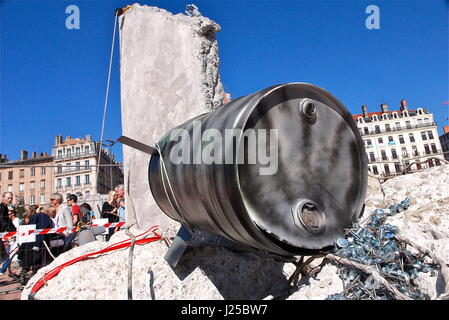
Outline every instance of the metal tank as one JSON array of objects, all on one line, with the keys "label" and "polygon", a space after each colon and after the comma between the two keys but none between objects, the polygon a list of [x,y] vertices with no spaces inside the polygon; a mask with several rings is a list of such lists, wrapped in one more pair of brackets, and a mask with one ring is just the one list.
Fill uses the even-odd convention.
[{"label": "metal tank", "polygon": [[[156,145],[158,152],[152,155],[149,166],[149,180],[151,191],[159,207],[170,217],[180,222],[189,229],[197,229],[220,235],[241,244],[283,256],[297,255],[331,246],[362,212],[365,198],[367,177],[367,161],[361,137],[351,115],[341,103],[328,92],[314,85],[303,83],[291,83],[270,87],[253,94],[233,100],[214,112],[201,115],[169,131]],[[265,158],[254,159],[254,153],[266,149],[266,155],[272,156],[271,170]],[[212,164],[207,156],[205,162],[202,156],[211,143],[218,148],[206,154],[216,157]],[[253,132],[260,139],[256,139],[257,149],[250,137]],[[233,139],[217,139],[231,134]],[[267,132],[265,139],[257,133]]]}]

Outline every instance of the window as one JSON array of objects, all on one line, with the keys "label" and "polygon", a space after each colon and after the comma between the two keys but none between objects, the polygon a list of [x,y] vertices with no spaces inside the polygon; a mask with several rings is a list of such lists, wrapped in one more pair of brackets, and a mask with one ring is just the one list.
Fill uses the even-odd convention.
[{"label": "window", "polygon": [[40,188],[43,189],[45,188],[45,180],[41,180],[40,183]]},{"label": "window", "polygon": [[387,158],[386,151],[384,150],[382,150],[381,153],[382,160],[387,160]]},{"label": "window", "polygon": [[386,130],[386,132],[390,132],[391,130],[390,124],[386,124],[385,126]]},{"label": "window", "polygon": [[388,136],[388,144],[390,145],[394,145],[395,144],[394,140],[392,136]]},{"label": "window", "polygon": [[84,151],[85,149],[85,153],[86,155],[89,154],[89,146],[85,146]]},{"label": "window", "polygon": [[79,156],[80,154],[80,147],[77,147],[76,150],[76,156]]},{"label": "window", "polygon": [[399,140],[400,144],[404,144],[405,142],[403,135],[399,135]]},{"label": "window", "polygon": [[414,143],[415,141],[414,134],[413,133],[409,133],[409,139],[411,143]]},{"label": "window", "polygon": [[401,151],[402,149],[402,156],[404,157],[408,157],[407,149],[404,147],[402,147]]},{"label": "window", "polygon": [[90,175],[85,175],[85,182],[83,183],[87,184],[90,184]]},{"label": "window", "polygon": [[384,138],[380,137],[379,136],[378,141],[379,144],[383,144],[383,139]]},{"label": "window", "polygon": [[81,184],[80,180],[80,176],[76,176],[75,179],[75,186],[80,186]]},{"label": "window", "polygon": [[375,165],[371,168],[373,168],[373,173],[376,175],[378,175],[378,170],[376,165]]},{"label": "window", "polygon": [[66,177],[66,186],[69,187],[71,186],[71,177]]},{"label": "window", "polygon": [[368,127],[364,127],[363,130],[364,128],[364,134],[369,134],[369,132]]},{"label": "window", "polygon": [[62,150],[58,150],[57,158],[60,159],[62,158]]},{"label": "window", "polygon": [[396,149],[392,149],[391,151],[392,157],[393,159],[397,159],[397,154]]},{"label": "window", "polygon": [[19,192],[24,192],[24,183],[20,183],[19,186]]},{"label": "window", "polygon": [[71,149],[67,149],[66,152],[68,158],[72,157],[71,156]]},{"label": "window", "polygon": [[400,164],[399,163],[395,163],[395,169],[396,173],[400,173],[401,171]]},{"label": "window", "polygon": [[58,178],[56,183],[56,187],[59,188],[63,187],[62,186],[62,179],[60,178]]},{"label": "window", "polygon": [[424,124],[423,123],[422,119],[418,119],[417,122],[417,126],[420,127]]},{"label": "window", "polygon": [[30,169],[30,176],[35,176],[35,168],[33,167],[31,168]]},{"label": "window", "polygon": [[427,137],[426,132],[421,132],[422,140],[427,140]]},{"label": "window", "polygon": [[441,164],[439,159],[435,159],[435,162],[437,166],[440,166]]},{"label": "window", "polygon": [[45,167],[41,167],[41,175],[45,175],[46,173],[46,168]]},{"label": "window", "polygon": [[430,150],[429,145],[427,144],[424,145],[425,151],[425,152],[427,155],[431,153]]},{"label": "window", "polygon": [[412,152],[413,156],[418,156],[418,151],[416,146],[412,146]]},{"label": "window", "polygon": [[433,167],[434,165],[433,159],[429,159],[428,161],[428,165],[429,167]]},{"label": "window", "polygon": [[40,204],[45,204],[46,203],[45,199],[46,201],[45,196],[45,194],[41,194],[40,197]]},{"label": "window", "polygon": [[30,205],[34,205],[35,203],[35,197],[36,196],[32,195],[30,197]]},{"label": "window", "polygon": [[380,133],[380,127],[381,126],[377,125],[375,127],[375,132],[376,134]]},{"label": "window", "polygon": [[387,164],[384,165],[384,170],[386,175],[390,175],[390,172],[389,165]]},{"label": "window", "polygon": [[407,129],[411,129],[412,127],[411,122],[410,121],[406,121],[406,127]]},{"label": "window", "polygon": [[8,179],[11,180],[13,179],[13,171],[8,171]]},{"label": "window", "polygon": [[424,123],[429,123],[429,118],[424,118]]},{"label": "window", "polygon": [[85,160],[84,162],[85,170],[88,170],[89,168],[89,160]]},{"label": "window", "polygon": [[66,166],[67,167],[66,172],[70,172],[71,170],[71,163],[67,163]]},{"label": "window", "polygon": [[19,174],[19,178],[24,178],[25,173],[24,175],[24,169],[20,169]]},{"label": "window", "polygon": [[35,189],[35,181],[31,181],[30,184],[30,189],[33,190]]},{"label": "window", "polygon": [[13,185],[9,184],[7,188],[8,193],[9,192],[13,192]]},{"label": "window", "polygon": [[375,160],[375,156],[373,152],[370,152],[369,156],[370,154],[370,161],[374,162]]},{"label": "window", "polygon": [[428,136],[429,140],[432,139],[434,139],[434,135],[433,135],[432,131],[427,131]]},{"label": "window", "polygon": [[76,162],[76,171],[80,171],[80,162]]},{"label": "window", "polygon": [[436,145],[437,144],[433,143],[432,142],[431,147],[433,153],[438,153],[436,146]]},{"label": "window", "polygon": [[59,164],[57,166],[57,172],[58,174],[62,173],[62,166],[63,165]]},{"label": "window", "polygon": [[397,130],[401,130],[401,127],[400,122],[396,122],[395,125],[395,129]]}]

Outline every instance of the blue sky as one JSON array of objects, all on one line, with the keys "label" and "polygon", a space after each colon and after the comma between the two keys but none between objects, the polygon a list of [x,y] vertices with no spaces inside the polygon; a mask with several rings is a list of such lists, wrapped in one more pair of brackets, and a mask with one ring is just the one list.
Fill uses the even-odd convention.
[{"label": "blue sky", "polygon": [[[203,14],[220,24],[222,29],[217,35],[221,65],[220,69],[222,81],[226,89],[234,98],[252,93],[274,84],[293,82],[309,82],[330,91],[353,113],[360,113],[362,103],[368,105],[369,111],[378,111],[380,103],[387,103],[392,108],[397,109],[402,98],[407,99],[410,108],[427,107],[434,113],[441,134],[441,125],[448,125],[449,106],[441,104],[449,99],[448,0],[358,1],[354,0],[314,1],[293,0],[289,1],[211,1],[144,1],[138,3],[157,6],[177,14],[184,11],[186,4],[195,3]],[[56,134],[75,137],[91,134],[99,141],[115,9],[138,1],[108,0],[0,0],[0,153],[7,154],[10,160],[18,159],[21,149],[39,152],[50,152]],[[116,42],[104,139],[115,139],[121,135],[119,62],[118,47]],[[80,8],[80,30],[68,30],[65,25],[67,6],[74,4]],[[365,25],[367,5],[377,5],[380,10],[380,30],[368,30]],[[121,148],[117,144],[112,151],[122,160]]]}]

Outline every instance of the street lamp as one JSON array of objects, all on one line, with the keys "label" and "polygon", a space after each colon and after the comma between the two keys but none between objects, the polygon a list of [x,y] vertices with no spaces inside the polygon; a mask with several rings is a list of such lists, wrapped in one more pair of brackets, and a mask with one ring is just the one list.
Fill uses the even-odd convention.
[{"label": "street lamp", "polygon": [[[116,144],[117,142],[118,141],[110,140],[105,140],[110,143],[108,144],[102,143],[102,145],[107,147],[109,148],[109,152],[110,156],[109,155],[110,173],[110,190],[113,190],[112,175],[112,161],[111,157],[112,153],[112,146]],[[101,158],[99,160],[101,163]]]}]

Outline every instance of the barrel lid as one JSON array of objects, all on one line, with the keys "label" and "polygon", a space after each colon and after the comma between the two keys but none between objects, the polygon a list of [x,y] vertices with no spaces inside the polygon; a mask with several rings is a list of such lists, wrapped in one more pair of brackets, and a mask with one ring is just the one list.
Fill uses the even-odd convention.
[{"label": "barrel lid", "polygon": [[[253,222],[268,236],[290,246],[307,249],[320,249],[333,244],[344,232],[361,212],[365,197],[367,176],[367,164],[362,140],[351,115],[341,102],[326,91],[314,85],[303,83],[290,83],[269,88],[261,97],[247,117],[243,132],[255,131],[257,148],[248,148],[248,143],[239,156],[236,172],[242,199]],[[252,152],[257,152],[256,163],[248,163]]]}]

